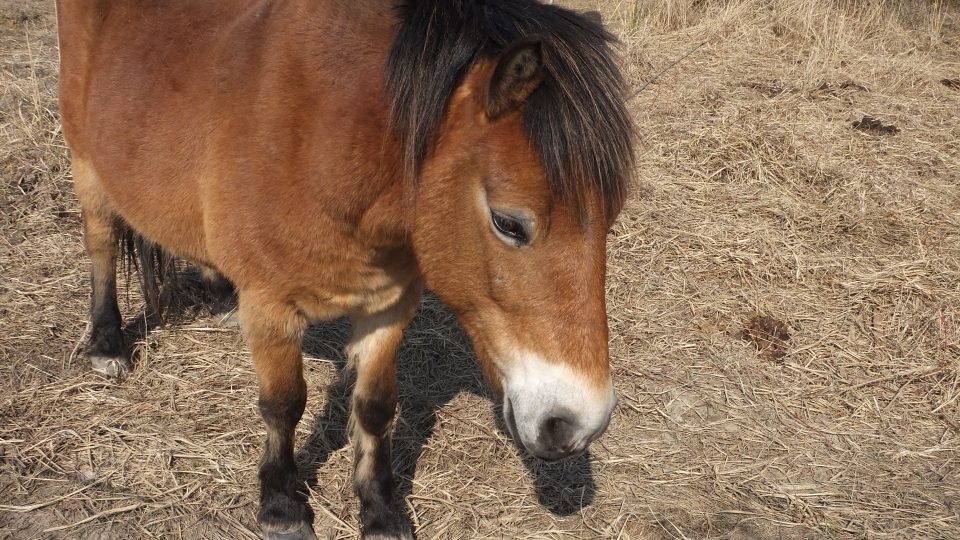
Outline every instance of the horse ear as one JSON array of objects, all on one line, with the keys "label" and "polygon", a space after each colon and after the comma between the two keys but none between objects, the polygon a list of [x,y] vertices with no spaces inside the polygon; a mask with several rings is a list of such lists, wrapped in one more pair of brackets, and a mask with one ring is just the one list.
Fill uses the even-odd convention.
[{"label": "horse ear", "polygon": [[541,40],[534,38],[526,38],[513,43],[502,52],[489,82],[485,105],[486,115],[492,120],[520,106],[543,81],[543,57]]}]

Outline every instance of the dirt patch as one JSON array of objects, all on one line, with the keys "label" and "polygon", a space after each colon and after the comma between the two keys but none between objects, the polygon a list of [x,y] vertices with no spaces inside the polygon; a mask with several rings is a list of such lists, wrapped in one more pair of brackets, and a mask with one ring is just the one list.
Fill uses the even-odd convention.
[{"label": "dirt patch", "polygon": [[764,96],[768,98],[771,98],[796,90],[791,88],[785,88],[781,83],[760,81],[749,81],[740,84],[744,87],[752,89]]},{"label": "dirt patch", "polygon": [[865,132],[880,135],[893,135],[897,134],[901,131],[897,126],[890,124],[885,124],[881,121],[873,116],[865,115],[859,120],[853,122],[852,125],[854,129]]},{"label": "dirt patch", "polygon": [[787,353],[787,342],[790,338],[787,325],[783,322],[770,316],[757,314],[753,316],[746,321],[740,334],[742,339],[752,343],[755,347],[760,357],[771,361],[782,362]]},{"label": "dirt patch", "polygon": [[[526,458],[497,426],[493,399],[482,384],[468,340],[436,298],[422,304],[399,355],[400,405],[394,438],[398,504],[406,508],[419,538],[859,540],[865,538],[940,540],[960,538],[960,290],[960,91],[940,79],[955,76],[960,7],[948,2],[824,2],[817,0],[740,0],[695,3],[679,18],[669,14],[678,0],[636,2],[576,0],[578,9],[599,9],[619,40],[634,90],[703,41],[708,43],[671,68],[628,103],[640,128],[635,189],[608,236],[607,293],[612,374],[620,402],[608,430],[580,460],[546,465]],[[257,471],[264,435],[248,348],[238,330],[221,326],[206,310],[183,306],[182,317],[134,343],[140,353],[133,374],[119,385],[91,375],[83,355],[89,296],[89,263],[82,246],[78,210],[56,112],[57,54],[51,0],[0,0],[0,538],[257,539]],[[312,327],[305,336],[305,368],[309,391],[306,416],[298,427],[298,457],[321,539],[357,539],[357,502],[351,486],[352,453],[346,442],[348,396],[337,387],[348,326],[340,321]],[[864,136],[849,126],[866,111],[910,121],[908,137]],[[120,307],[128,324],[142,315],[142,300],[121,283]]]}]

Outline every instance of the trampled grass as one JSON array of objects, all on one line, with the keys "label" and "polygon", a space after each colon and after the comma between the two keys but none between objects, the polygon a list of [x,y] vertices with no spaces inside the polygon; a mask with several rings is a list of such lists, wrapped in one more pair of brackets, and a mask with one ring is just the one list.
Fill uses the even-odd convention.
[{"label": "trampled grass", "polygon": [[[609,430],[585,458],[548,466],[522,456],[497,425],[467,341],[448,312],[434,299],[423,304],[401,354],[401,403],[395,438],[399,491],[419,538],[960,538],[960,81],[960,20],[956,3],[788,0],[582,1],[567,4],[600,10],[621,41],[625,67],[637,94],[631,101],[640,134],[636,186],[610,238],[608,296],[613,365],[620,403]],[[56,38],[51,2],[0,0],[0,460],[0,538],[256,538],[256,471],[263,437],[248,349],[238,331],[220,326],[205,306],[187,302],[179,320],[139,341],[137,370],[119,386],[89,374],[83,355],[89,272],[56,106]],[[350,485],[351,452],[345,445],[345,393],[338,380],[346,329],[340,322],[312,327],[305,346],[310,400],[298,433],[303,449],[300,458],[321,538],[357,537],[356,504]],[[135,289],[120,297],[128,321],[142,308]],[[870,128],[866,115],[897,131]]]}]

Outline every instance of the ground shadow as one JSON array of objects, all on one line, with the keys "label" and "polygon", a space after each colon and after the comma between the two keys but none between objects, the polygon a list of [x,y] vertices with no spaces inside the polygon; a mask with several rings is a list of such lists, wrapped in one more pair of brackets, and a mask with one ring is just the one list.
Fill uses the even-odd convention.
[{"label": "ground shadow", "polygon": [[[463,391],[487,398],[496,411],[496,428],[506,435],[502,412],[484,382],[469,341],[452,314],[437,298],[428,293],[406,331],[404,342],[398,354],[398,383],[399,403],[393,438],[393,459],[396,477],[395,507],[400,515],[407,516],[403,502],[411,493],[419,459],[436,426],[437,412]],[[316,487],[320,470],[332,454],[348,445],[348,425],[352,379],[343,351],[350,334],[348,320],[342,319],[311,325],[304,337],[304,350],[307,355],[332,360],[338,374],[328,388],[323,411],[315,417],[310,437],[296,455],[300,476],[307,486]],[[553,464],[532,457],[518,449],[538,496],[539,503],[556,515],[571,515],[593,502],[595,488],[588,453]],[[198,269],[188,267],[176,273],[174,282],[163,289],[176,292],[163,298],[164,312],[162,324],[175,326],[198,317],[221,317],[235,310],[236,298],[231,287],[219,285],[211,288],[202,278]],[[144,337],[158,322],[142,315],[129,321],[123,330],[129,343],[145,343]]]},{"label": "ground shadow", "polygon": [[[148,313],[149,309],[145,307],[134,317],[124,322],[122,331],[130,359],[136,363],[140,354],[139,347],[146,346],[149,331],[155,328],[167,326],[174,327],[203,317],[225,318],[236,311],[237,299],[232,283],[222,278],[214,281],[203,280],[201,268],[176,261],[174,271],[165,277],[168,281],[160,284],[159,291],[160,313]],[[137,299],[131,299],[132,287],[141,287],[138,281],[139,271],[134,276],[128,267],[124,273],[124,294],[118,295],[118,302],[129,311],[132,303],[142,300],[142,293],[136,293]]]},{"label": "ground shadow", "polygon": [[[395,506],[402,516],[407,514],[401,503],[411,493],[419,459],[436,426],[437,412],[461,392],[468,392],[490,399],[494,408],[492,396],[484,384],[468,339],[450,312],[434,297],[428,294],[408,328],[398,356],[399,411],[393,437],[393,448],[396,482]],[[349,324],[342,320],[312,326],[306,335],[304,349],[310,355],[332,359],[337,367],[337,379],[330,385],[324,409],[315,419],[311,436],[298,453],[298,462],[301,476],[310,487],[316,486],[318,473],[331,454],[349,444],[347,429],[352,380],[342,351],[349,337]],[[592,503],[595,491],[589,454],[555,463],[547,463],[527,455],[522,459],[537,491],[539,503],[556,515],[569,515]],[[497,409],[497,429],[506,434],[501,414]]]}]

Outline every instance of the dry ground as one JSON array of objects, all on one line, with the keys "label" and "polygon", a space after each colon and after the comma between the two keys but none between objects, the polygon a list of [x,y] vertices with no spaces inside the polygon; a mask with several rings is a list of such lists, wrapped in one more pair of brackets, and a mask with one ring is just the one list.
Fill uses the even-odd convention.
[{"label": "dry ground", "polygon": [[[612,0],[598,6],[622,40],[627,69],[636,89],[700,43],[704,44],[645,88],[631,102],[641,134],[635,193],[611,236],[608,292],[613,363],[621,403],[609,431],[584,459],[548,466],[523,458],[499,429],[464,336],[436,301],[426,302],[409,333],[400,364],[402,385],[395,460],[406,507],[420,538],[960,538],[960,80],[960,14],[956,4],[795,0],[652,0],[643,4]],[[56,114],[56,46],[51,1],[0,0],[0,445],[0,538],[255,538],[256,470],[262,437],[248,350],[237,331],[216,327],[207,307],[185,304],[179,321],[140,340],[137,371],[119,386],[89,374],[81,351],[86,325],[88,261],[82,252],[79,216]],[[299,433],[305,449],[300,458],[321,537],[355,538],[357,507],[349,487],[351,453],[343,446],[344,392],[336,386],[346,328],[335,323],[312,328],[307,344],[310,399]],[[135,319],[141,304],[133,291],[121,301],[128,319]],[[867,114],[891,128],[852,127]]]}]

